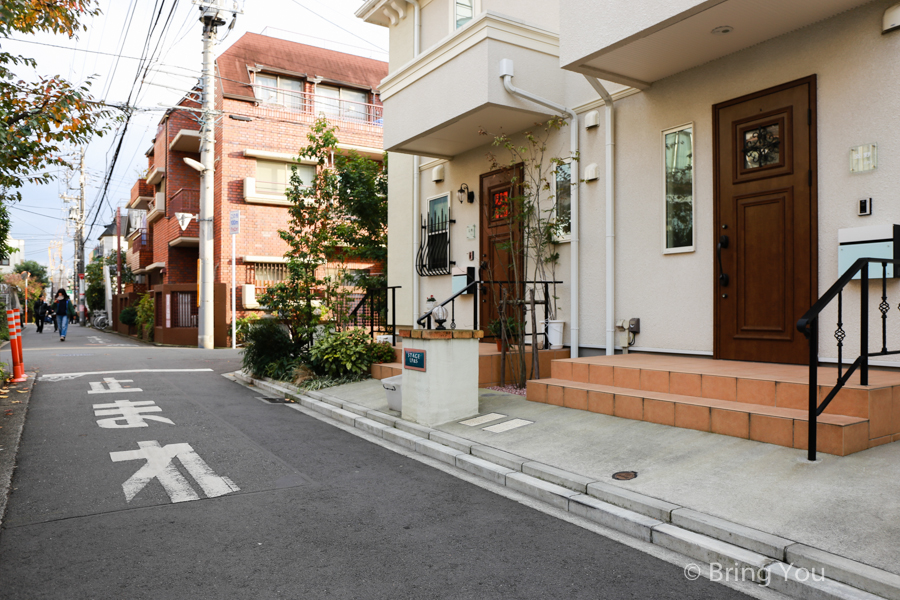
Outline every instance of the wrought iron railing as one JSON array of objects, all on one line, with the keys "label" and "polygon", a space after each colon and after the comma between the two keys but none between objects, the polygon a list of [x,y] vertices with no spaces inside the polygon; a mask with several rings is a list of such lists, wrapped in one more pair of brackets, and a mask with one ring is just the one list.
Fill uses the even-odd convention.
[{"label": "wrought iron railing", "polygon": [[449,214],[441,212],[440,215],[423,217],[421,223],[420,243],[416,259],[416,271],[421,276],[448,275],[451,271],[451,267],[457,263],[450,260],[450,225],[456,223],[455,219],[450,219]]},{"label": "wrought iron railing", "polygon": [[[450,303],[450,329],[456,329],[455,314],[455,302],[458,297],[470,293],[474,295],[473,310],[473,329],[478,330],[478,315],[480,304],[478,295],[486,293],[485,285],[498,285],[501,289],[505,286],[540,285],[543,289],[543,298],[534,300],[533,305],[543,307],[544,317],[542,321],[544,331],[540,334],[544,339],[544,348],[549,348],[549,332],[547,323],[550,319],[549,311],[551,298],[550,293],[550,286],[562,284],[562,281],[523,281],[519,282],[511,281],[476,280],[472,282],[442,302],[437,303],[417,320],[417,324],[427,329],[432,329],[432,313],[439,307],[443,307]],[[521,303],[523,307],[528,307],[531,303],[523,300]]]},{"label": "wrought iron railing", "polygon": [[[369,289],[348,315],[348,321],[357,327],[368,328],[372,337],[377,333],[388,334],[392,335],[392,345],[396,344],[397,331],[396,326],[396,290],[403,286],[390,286],[386,287]],[[390,311],[388,311],[388,295],[390,295]],[[388,323],[388,313],[390,317],[390,323]]]},{"label": "wrought iron railing", "polygon": [[[859,258],[819,299],[797,322],[797,329],[805,335],[809,342],[809,389],[808,460],[816,461],[817,419],[858,369],[861,385],[868,386],[869,357],[900,354],[900,350],[887,350],[887,314],[891,307],[887,300],[887,265],[892,265],[895,270],[900,264],[899,260],[876,258]],[[818,329],[820,314],[837,297],[837,322],[834,334],[837,344],[837,377],[836,384],[820,403],[818,399]],[[844,340],[847,335],[843,327],[843,290],[858,272],[860,276],[860,354],[844,371],[843,352]],[[881,351],[869,353],[869,268],[870,264],[881,264],[882,297],[878,308],[881,313]]]}]

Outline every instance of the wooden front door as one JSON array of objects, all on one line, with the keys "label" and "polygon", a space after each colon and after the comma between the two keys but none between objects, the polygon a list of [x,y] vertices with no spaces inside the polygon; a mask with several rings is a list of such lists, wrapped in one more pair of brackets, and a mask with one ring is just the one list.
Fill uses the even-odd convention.
[{"label": "wooden front door", "polygon": [[[523,244],[521,222],[515,215],[517,204],[514,200],[519,192],[519,184],[522,179],[522,170],[520,166],[483,174],[480,178],[480,196],[481,208],[480,231],[480,279],[485,281],[504,282],[521,282],[525,271],[522,257],[515,258],[513,250],[518,249],[521,253]],[[503,285],[495,283],[483,286],[481,296],[480,327],[487,332],[491,322],[498,318]],[[513,294],[512,286],[506,285],[507,292]]]},{"label": "wooden front door", "polygon": [[816,301],[817,281],[816,123],[816,80],[813,76],[714,106],[715,247],[715,357],[723,359],[802,364],[808,360],[807,341],[795,328],[796,321]]}]

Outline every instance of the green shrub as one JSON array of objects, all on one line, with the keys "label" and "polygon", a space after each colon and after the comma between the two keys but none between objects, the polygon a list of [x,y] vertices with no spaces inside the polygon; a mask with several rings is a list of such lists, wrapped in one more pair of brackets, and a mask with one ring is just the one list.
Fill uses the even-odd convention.
[{"label": "green shrub", "polygon": [[390,343],[384,342],[372,344],[370,348],[370,355],[373,363],[389,363],[395,361],[395,355],[393,346]]},{"label": "green shrub", "polygon": [[152,341],[154,336],[155,316],[155,300],[153,294],[147,293],[140,298],[137,304],[135,322],[138,327],[138,332],[141,337],[148,341]]},{"label": "green shrub", "polygon": [[310,362],[312,367],[317,374],[335,378],[356,375],[361,375],[367,372],[373,362],[371,348],[372,344],[369,336],[363,329],[350,329],[343,331],[330,331],[314,343],[310,351]]},{"label": "green shrub", "polygon": [[137,309],[133,306],[129,306],[121,310],[119,317],[119,321],[124,324],[128,326],[133,326],[136,324],[137,316]]},{"label": "green shrub", "polygon": [[279,362],[283,365],[286,360],[296,360],[293,343],[288,333],[280,323],[273,319],[261,319],[247,331],[242,359],[243,367],[255,376],[267,376],[276,369],[280,370],[287,367],[269,367]]},{"label": "green shrub", "polygon": [[249,331],[256,322],[259,321],[260,317],[257,313],[251,313],[246,316],[237,319],[235,330],[236,336],[236,344],[243,344],[247,339],[247,335]]}]

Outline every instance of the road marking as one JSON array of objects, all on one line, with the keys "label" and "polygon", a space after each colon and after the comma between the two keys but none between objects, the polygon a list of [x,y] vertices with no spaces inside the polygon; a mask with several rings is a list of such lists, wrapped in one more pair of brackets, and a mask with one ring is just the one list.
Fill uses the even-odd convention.
[{"label": "road marking", "polygon": [[496,413],[490,413],[478,417],[463,421],[459,421],[460,424],[473,427],[477,426],[496,420],[507,417],[507,415]]},{"label": "road marking", "polygon": [[129,400],[117,400],[116,402],[107,404],[94,404],[93,407],[95,416],[119,415],[111,418],[97,420],[97,424],[102,428],[125,428],[148,427],[146,420],[153,420],[174,425],[170,419],[159,416],[141,414],[149,412],[161,412],[162,408],[155,405],[154,401],[143,401],[133,402]]},{"label": "road marking", "polygon": [[494,433],[500,433],[531,424],[534,422],[522,419],[512,419],[512,420],[488,427],[482,429]]},{"label": "road marking", "polygon": [[[117,380],[114,378],[104,378],[103,382],[90,382],[91,389],[87,394],[127,393],[125,392],[142,392],[142,388],[126,388],[120,385],[126,382],[130,383],[134,380]],[[104,381],[105,383],[107,387],[104,387]]]},{"label": "road marking", "polygon": [[75,379],[87,375],[102,375],[113,374],[136,373],[177,373],[200,372],[212,372],[213,368],[200,368],[196,369],[139,369],[121,370],[105,371],[52,374],[43,375],[37,379],[40,381],[55,382]]},{"label": "road marking", "polygon": [[230,479],[217,475],[197,454],[188,443],[169,444],[161,447],[157,440],[137,442],[140,449],[109,453],[113,462],[144,460],[148,462],[121,485],[128,503],[153,479],[158,479],[173,503],[196,500],[200,498],[192,486],[176,467],[172,459],[177,458],[190,475],[202,489],[208,498],[220,496],[241,490]]}]

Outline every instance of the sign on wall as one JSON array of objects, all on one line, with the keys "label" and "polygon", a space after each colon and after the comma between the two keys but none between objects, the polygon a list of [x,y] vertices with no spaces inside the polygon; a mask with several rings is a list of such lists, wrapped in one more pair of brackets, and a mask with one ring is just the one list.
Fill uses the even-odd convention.
[{"label": "sign on wall", "polygon": [[414,370],[425,372],[426,370],[426,351],[418,349],[404,349],[404,368]]},{"label": "sign on wall", "polygon": [[240,230],[240,210],[231,210],[230,213],[230,235],[238,235]]}]

